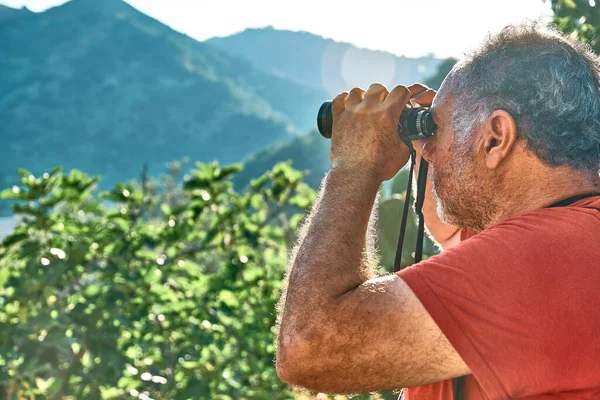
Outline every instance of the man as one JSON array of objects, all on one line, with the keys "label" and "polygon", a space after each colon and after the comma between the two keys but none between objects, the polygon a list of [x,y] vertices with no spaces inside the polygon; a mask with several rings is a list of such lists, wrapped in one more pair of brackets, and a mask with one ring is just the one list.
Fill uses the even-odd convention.
[{"label": "man", "polygon": [[532,23],[507,28],[453,68],[431,105],[439,131],[423,145],[424,157],[431,162],[431,179],[441,221],[434,217],[432,199],[426,207],[426,222],[432,235],[449,250],[391,276],[376,277],[372,227],[375,216],[373,209],[381,182],[392,178],[409,159],[409,151],[397,135],[397,121],[408,101],[429,105],[435,93],[422,86],[396,87],[389,93],[382,85],[372,84],[366,92],[357,88],[336,97],[333,102],[332,167],[324,179],[317,200],[302,227],[292,256],[280,305],[277,368],[281,380],[317,391],[336,393],[353,393],[405,388],[406,399],[452,399],[452,378],[465,376],[465,399],[600,399],[600,176],[600,64],[593,53],[556,32]]}]

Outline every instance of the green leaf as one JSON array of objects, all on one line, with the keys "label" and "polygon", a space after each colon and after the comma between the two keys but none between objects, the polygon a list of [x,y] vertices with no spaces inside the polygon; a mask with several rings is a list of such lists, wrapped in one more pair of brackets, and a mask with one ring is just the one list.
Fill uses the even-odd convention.
[{"label": "green leaf", "polygon": [[87,297],[93,297],[97,295],[100,291],[100,286],[96,285],[90,285],[85,288],[84,292]]},{"label": "green leaf", "polygon": [[12,208],[15,214],[20,215],[30,216],[37,217],[42,217],[44,214],[42,210],[34,208],[28,206],[24,206],[19,204],[14,204],[13,203]]},{"label": "green leaf", "polygon": [[234,164],[217,169],[214,174],[216,179],[216,180],[221,181],[231,178],[234,174],[242,170],[243,169],[243,165],[239,163],[235,164]]},{"label": "green leaf", "polygon": [[10,274],[10,272],[8,268],[4,267],[5,268],[0,268],[0,287],[4,287],[4,286],[8,279]]},{"label": "green leaf", "polygon": [[239,303],[234,293],[228,290],[221,290],[218,295],[219,299],[225,304],[230,307],[236,307],[240,304]]},{"label": "green leaf", "polygon": [[31,173],[27,170],[23,168],[19,168],[17,171],[20,176],[24,179],[30,180],[29,179],[29,178],[31,175]]},{"label": "green leaf", "polygon": [[9,247],[21,242],[29,237],[28,233],[22,231],[18,231],[11,234],[4,238],[3,242],[2,240],[2,245],[6,247]]},{"label": "green leaf", "polygon": [[170,206],[169,205],[169,204],[164,203],[162,204],[161,204],[160,208],[164,215],[168,216],[172,215],[172,211]]}]

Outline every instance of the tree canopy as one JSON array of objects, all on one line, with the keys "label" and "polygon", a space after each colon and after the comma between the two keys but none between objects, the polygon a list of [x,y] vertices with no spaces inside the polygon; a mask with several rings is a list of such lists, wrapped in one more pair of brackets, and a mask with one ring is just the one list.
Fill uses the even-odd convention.
[{"label": "tree canopy", "polygon": [[589,44],[596,53],[600,53],[600,38],[597,37],[600,33],[600,4],[596,4],[596,0],[549,0],[554,14],[553,20],[558,28],[568,34],[572,38]]}]

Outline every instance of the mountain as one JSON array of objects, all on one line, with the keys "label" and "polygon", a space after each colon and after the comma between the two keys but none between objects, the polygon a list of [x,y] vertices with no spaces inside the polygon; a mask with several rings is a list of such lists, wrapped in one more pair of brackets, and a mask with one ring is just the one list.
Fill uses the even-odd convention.
[{"label": "mountain", "polygon": [[329,155],[330,147],[330,140],[325,139],[316,131],[311,131],[310,133],[296,136],[288,142],[272,145],[249,156],[243,160],[244,169],[234,176],[233,181],[236,187],[241,189],[245,186],[253,179],[258,177],[271,168],[278,162],[291,160],[293,168],[304,171],[308,171],[309,175],[303,180],[308,184],[315,189],[318,189],[320,183],[326,171],[331,167]]},{"label": "mountain", "polygon": [[[280,162],[291,161],[292,167],[298,170],[308,172],[303,181],[314,189],[318,190],[322,179],[331,166],[330,157],[330,149],[331,141],[324,138],[314,129],[307,134],[295,136],[287,142],[274,144],[248,156],[242,161],[244,168],[232,178],[236,188],[241,190],[249,184],[251,180],[258,177]],[[406,184],[404,176],[397,186],[392,189],[393,181],[385,182],[384,187],[389,188],[396,193],[401,193],[405,191]]]},{"label": "mountain", "polygon": [[2,21],[10,19],[15,17],[22,16],[27,14],[31,14],[33,12],[29,11],[26,7],[24,7],[20,9],[16,9],[0,4],[0,21]]},{"label": "mountain", "polygon": [[266,146],[292,138],[294,132],[314,126],[315,111],[326,96],[323,92],[257,69],[247,61],[177,32],[138,11],[121,0],[74,0],[39,14],[2,7],[0,13],[7,16],[0,24],[0,137],[5,145],[0,164],[0,187],[5,188],[17,183],[16,169],[23,166],[37,175],[58,164],[103,176],[104,187],[139,176],[143,164],[148,162],[151,174],[161,172],[166,162],[187,156],[196,161],[218,160],[223,163],[234,162]]},{"label": "mountain", "polygon": [[379,82],[389,86],[418,82],[435,73],[437,66],[442,60],[430,56],[417,58],[397,56],[390,53],[359,48],[347,43],[338,42],[308,33],[279,30],[270,27],[258,29],[248,29],[232,36],[208,39],[206,42],[231,54],[245,58],[258,68],[275,75],[321,90],[327,91],[330,97],[340,92],[348,90],[354,86],[366,88],[370,83]]},{"label": "mountain", "polygon": [[[102,175],[101,190],[138,176],[146,162],[152,175],[160,174],[167,162],[188,157],[195,161],[235,162],[246,159],[250,171],[259,176],[265,164],[298,151],[296,167],[312,169],[312,179],[328,168],[328,157],[315,147],[325,143],[312,133],[304,139],[297,135],[314,129],[316,112],[322,101],[354,86],[364,86],[376,81],[389,84],[417,81],[433,72],[439,60],[429,57],[413,59],[358,48],[346,43],[339,43],[303,32],[277,31],[271,28],[250,30],[228,37],[199,42],[145,15],[121,0],[73,0],[42,13],[0,6],[0,135],[5,145],[0,164],[0,189],[18,184],[17,168],[23,167],[38,175],[57,165]],[[0,206],[0,216],[8,214],[4,201]]]}]

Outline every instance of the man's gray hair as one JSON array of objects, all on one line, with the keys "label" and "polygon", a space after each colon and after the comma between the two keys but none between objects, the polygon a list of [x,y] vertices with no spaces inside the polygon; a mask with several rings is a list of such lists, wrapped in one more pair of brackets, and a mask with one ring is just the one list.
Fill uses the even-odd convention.
[{"label": "man's gray hair", "polygon": [[520,137],[526,140],[527,147],[537,157],[549,166],[570,166],[582,170],[598,172],[600,165],[600,60],[587,46],[569,39],[563,34],[539,22],[526,22],[522,24],[507,27],[498,34],[489,36],[482,46],[457,63],[443,84],[443,93],[453,96],[452,123],[458,138],[463,144],[469,143],[475,129],[483,123],[492,111],[499,109],[507,111],[515,119]]}]

